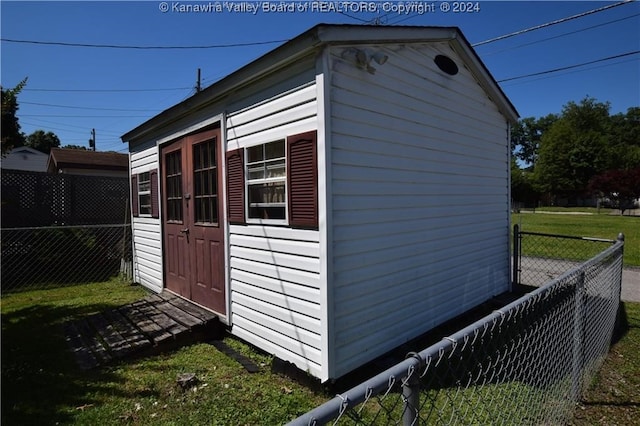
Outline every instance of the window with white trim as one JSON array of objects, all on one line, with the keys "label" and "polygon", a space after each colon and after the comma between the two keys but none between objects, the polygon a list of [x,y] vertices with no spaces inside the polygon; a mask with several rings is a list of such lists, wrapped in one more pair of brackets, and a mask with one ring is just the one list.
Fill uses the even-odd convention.
[{"label": "window with white trim", "polygon": [[152,214],[151,187],[151,176],[150,172],[146,172],[138,174],[138,197],[139,213],[140,215],[151,216]]},{"label": "window with white trim", "polygon": [[254,221],[264,223],[280,223],[285,224],[287,219],[287,185],[285,140],[280,140],[246,148],[246,178],[248,204],[247,217],[248,221]]}]

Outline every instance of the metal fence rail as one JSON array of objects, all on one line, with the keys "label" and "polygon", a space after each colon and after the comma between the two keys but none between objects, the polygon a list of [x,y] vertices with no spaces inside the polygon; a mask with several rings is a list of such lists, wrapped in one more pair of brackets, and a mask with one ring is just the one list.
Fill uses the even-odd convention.
[{"label": "metal fence rail", "polygon": [[561,424],[571,418],[575,403],[600,366],[609,348],[619,307],[624,243],[622,238],[597,255],[514,302],[419,353],[412,353],[402,362],[344,393],[293,421],[290,425],[343,424],[536,424]]},{"label": "metal fence rail", "polygon": [[0,267],[0,284],[2,293],[37,289],[73,283],[104,281],[119,274],[130,275],[131,250],[131,238],[130,225],[99,225],[8,228],[0,230],[1,255],[2,261]]}]

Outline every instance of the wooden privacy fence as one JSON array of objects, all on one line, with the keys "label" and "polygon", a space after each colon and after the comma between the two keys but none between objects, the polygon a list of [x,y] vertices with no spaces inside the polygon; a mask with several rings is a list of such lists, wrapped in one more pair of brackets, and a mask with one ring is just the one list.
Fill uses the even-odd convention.
[{"label": "wooden privacy fence", "polygon": [[127,177],[86,176],[2,170],[1,197],[1,214],[2,228],[85,225],[112,224],[123,224],[127,219],[127,207],[129,196],[129,186]]}]

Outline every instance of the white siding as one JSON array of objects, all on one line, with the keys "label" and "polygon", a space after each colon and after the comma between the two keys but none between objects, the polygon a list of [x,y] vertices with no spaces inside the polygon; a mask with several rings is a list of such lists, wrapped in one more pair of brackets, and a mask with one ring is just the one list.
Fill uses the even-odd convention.
[{"label": "white siding", "polygon": [[[229,230],[230,276],[232,333],[284,360],[288,361],[318,377],[322,375],[322,339],[323,327],[321,323],[320,272],[324,264],[320,257],[319,231],[293,229],[282,227],[251,225],[246,226],[230,225]],[[227,149],[231,150],[284,138],[288,136],[317,128],[316,85],[310,83],[229,115],[227,119]]]},{"label": "white siding", "polygon": [[[390,57],[384,65],[371,64],[378,69],[373,76],[341,57],[342,48],[331,48],[331,121],[333,272],[333,336],[335,363],[331,376],[337,377],[507,289],[509,276],[508,251],[509,200],[508,193],[509,149],[506,120],[446,42],[420,46],[369,47],[383,51]],[[445,54],[457,62],[460,72],[452,77],[441,72],[432,61],[437,54]]]},{"label": "white siding", "polygon": [[[162,255],[161,230],[160,219],[145,217],[132,217],[132,236],[134,255],[134,281],[156,292],[161,292],[163,288]],[[130,155],[130,165],[132,175],[142,173],[159,167],[158,148],[153,144],[149,143],[146,147],[141,147]]]}]

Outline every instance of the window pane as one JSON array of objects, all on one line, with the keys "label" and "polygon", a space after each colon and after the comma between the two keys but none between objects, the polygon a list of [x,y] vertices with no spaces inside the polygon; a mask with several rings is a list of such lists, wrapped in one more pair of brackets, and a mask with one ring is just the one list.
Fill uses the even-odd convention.
[{"label": "window pane", "polygon": [[264,145],[265,147],[265,160],[277,158],[281,158],[285,156],[285,144],[284,140],[270,143]]},{"label": "window pane", "polygon": [[249,187],[249,204],[262,203],[285,203],[285,186],[284,182],[273,182],[271,183],[267,183],[251,185]]},{"label": "window pane", "polygon": [[285,177],[286,173],[286,167],[284,158],[279,160],[272,161],[266,164],[267,172],[267,177],[270,178],[281,177]]},{"label": "window pane", "polygon": [[270,219],[285,220],[285,207],[277,207],[259,206],[249,207],[249,217],[256,219]]},{"label": "window pane", "polygon": [[250,167],[248,170],[248,175],[249,173],[248,179],[250,180],[263,179],[265,178],[265,171],[263,165],[261,165],[257,167]]},{"label": "window pane", "polygon": [[263,145],[258,145],[260,146],[251,147],[247,149],[247,160],[250,164],[251,163],[264,160],[263,149]]}]

